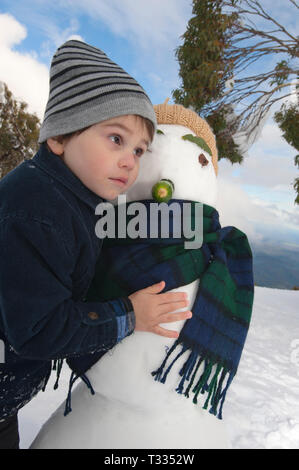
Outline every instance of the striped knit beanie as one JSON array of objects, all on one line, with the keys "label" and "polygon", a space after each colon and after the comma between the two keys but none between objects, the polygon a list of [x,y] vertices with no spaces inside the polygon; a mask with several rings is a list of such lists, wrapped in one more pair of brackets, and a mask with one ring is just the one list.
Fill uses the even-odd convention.
[{"label": "striped knit beanie", "polygon": [[155,105],[154,107],[158,124],[174,124],[181,125],[190,129],[199,137],[205,141],[211,152],[212,162],[217,176],[218,173],[218,154],[216,144],[216,139],[212,130],[206,120],[205,120],[192,110],[188,109],[181,105],[167,105],[169,99],[167,98],[163,104]]},{"label": "striped knit beanie", "polygon": [[59,47],[53,57],[50,72],[50,91],[43,122],[40,130],[39,143],[45,142],[48,138],[71,133],[102,121],[123,115],[138,115],[148,119],[153,123],[154,129],[156,129],[156,118],[151,101],[141,86],[133,78],[114,62],[110,60],[104,52],[83,42],[71,39]]}]

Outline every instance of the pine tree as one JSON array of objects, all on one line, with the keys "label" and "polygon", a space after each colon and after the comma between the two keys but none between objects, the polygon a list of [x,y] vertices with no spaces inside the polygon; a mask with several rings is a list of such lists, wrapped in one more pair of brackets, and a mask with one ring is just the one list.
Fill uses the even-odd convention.
[{"label": "pine tree", "polygon": [[177,48],[176,54],[180,67],[179,75],[182,81],[181,88],[174,90],[173,95],[174,101],[192,109],[206,118],[216,135],[219,159],[226,157],[232,162],[241,162],[243,158],[232,138],[232,131],[237,129],[228,128],[227,116],[231,114],[231,106],[223,106],[209,112],[209,104],[221,98],[225,92],[227,81],[232,78],[234,64],[233,60],[227,58],[227,52],[231,44],[232,28],[237,17],[236,13],[222,13],[222,0],[193,0],[193,15],[188,24],[187,29],[183,36],[183,45]]},{"label": "pine tree", "polygon": [[187,107],[192,106],[196,112],[200,112],[205,105],[221,97],[224,90],[226,81],[232,76],[233,65],[233,61],[227,60],[226,53],[230,45],[232,33],[231,29],[235,19],[235,14],[224,14],[222,11],[222,0],[193,0],[193,15],[188,24],[187,29],[182,37],[184,40],[184,44],[176,49],[176,56],[180,65],[180,69],[179,74],[182,80],[182,87],[172,92],[176,102],[182,104]]},{"label": "pine tree", "polygon": [[32,158],[36,152],[38,147],[38,140],[40,120],[35,114],[28,113],[27,109],[28,106],[25,102],[17,101],[13,96],[5,83],[3,87],[0,105],[0,178],[4,177],[6,174],[20,164],[24,160]]}]

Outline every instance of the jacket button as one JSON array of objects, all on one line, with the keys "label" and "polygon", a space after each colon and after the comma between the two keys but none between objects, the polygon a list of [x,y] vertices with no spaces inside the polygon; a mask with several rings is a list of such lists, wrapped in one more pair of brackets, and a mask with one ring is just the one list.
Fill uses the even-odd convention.
[{"label": "jacket button", "polygon": [[100,317],[99,316],[96,312],[90,312],[89,311],[88,316],[91,320],[96,320]]}]

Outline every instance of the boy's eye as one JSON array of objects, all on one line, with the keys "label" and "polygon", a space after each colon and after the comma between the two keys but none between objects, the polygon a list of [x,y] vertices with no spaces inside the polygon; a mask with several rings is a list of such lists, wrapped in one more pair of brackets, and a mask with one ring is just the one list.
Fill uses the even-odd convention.
[{"label": "boy's eye", "polygon": [[121,137],[118,135],[112,135],[108,137],[116,144],[119,145],[121,144]]},{"label": "boy's eye", "polygon": [[141,157],[145,152],[146,151],[142,148],[138,148],[134,150],[134,154],[139,157]]}]

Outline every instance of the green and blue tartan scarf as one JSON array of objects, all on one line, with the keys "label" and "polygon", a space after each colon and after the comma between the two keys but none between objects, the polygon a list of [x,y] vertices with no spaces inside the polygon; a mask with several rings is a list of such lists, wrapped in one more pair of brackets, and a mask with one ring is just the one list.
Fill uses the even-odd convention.
[{"label": "green and blue tartan scarf", "polygon": [[[164,280],[166,284],[165,291],[185,285],[199,279],[199,286],[192,309],[193,317],[186,321],[177,339],[167,353],[160,366],[152,374],[156,380],[164,383],[172,366],[179,357],[187,351],[188,356],[181,370],[176,391],[188,397],[192,390],[193,402],[197,403],[199,393],[207,395],[203,408],[207,409],[210,404],[210,412],[222,420],[222,409],[227,390],[236,373],[248,330],[253,304],[254,288],[251,250],[247,237],[243,232],[232,226],[221,228],[218,213],[213,207],[203,204],[203,242],[201,247],[196,249],[184,249],[184,235],[180,239],[172,237],[171,231],[169,238],[104,238],[103,248],[96,267],[95,277],[88,294],[88,300],[101,300],[105,301],[132,294],[134,292]],[[181,205],[187,202],[192,205],[191,218],[195,216],[195,201],[171,199],[168,203],[176,202]],[[154,200],[140,201],[147,209],[148,227],[150,226],[150,206]],[[127,215],[127,225],[133,217]],[[119,207],[115,207],[115,221]],[[198,371],[202,364],[203,369],[199,375]],[[170,232],[174,224],[170,222]],[[126,215],[127,210],[131,203],[127,203]],[[173,212],[169,211],[170,219]],[[193,219],[192,227],[196,226]]]}]

